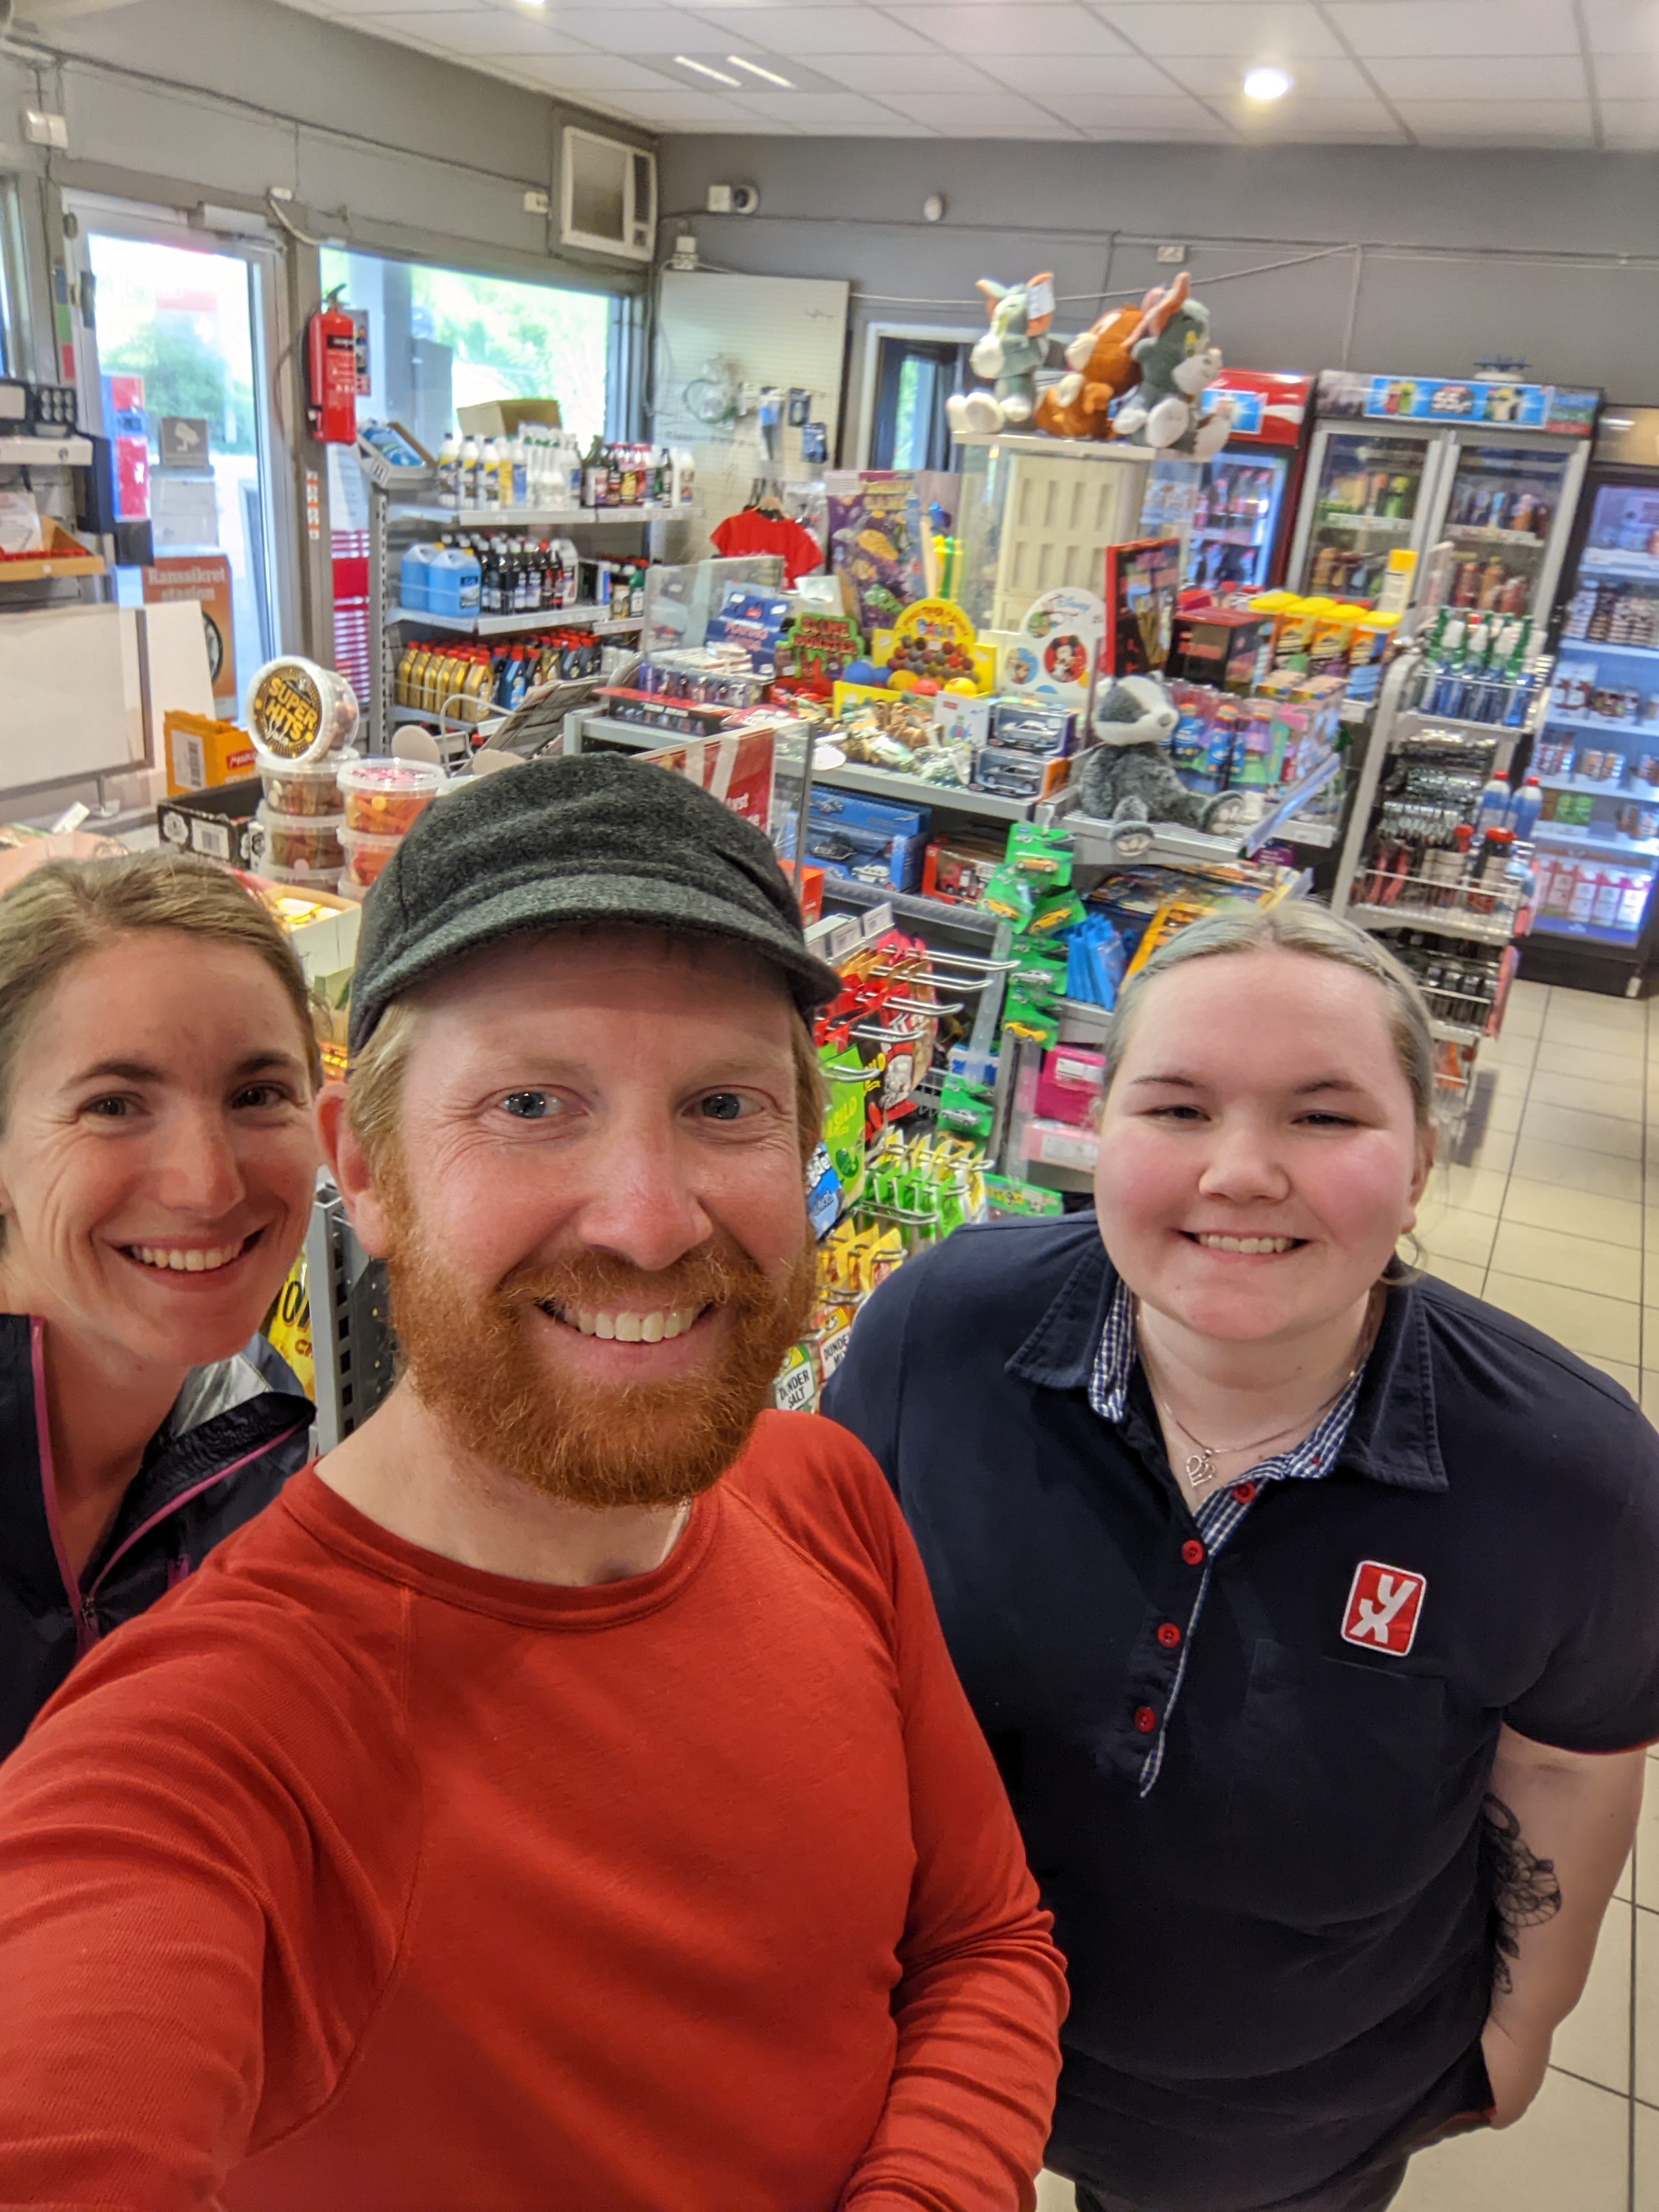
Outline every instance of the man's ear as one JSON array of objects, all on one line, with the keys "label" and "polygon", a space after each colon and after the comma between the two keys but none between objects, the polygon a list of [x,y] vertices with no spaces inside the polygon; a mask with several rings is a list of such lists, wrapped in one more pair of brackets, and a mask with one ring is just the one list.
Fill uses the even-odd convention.
[{"label": "man's ear", "polygon": [[351,1127],[346,1110],[346,1087],[342,1082],[326,1084],[317,1099],[315,1110],[322,1152],[343,1199],[350,1222],[363,1248],[374,1257],[384,1257],[390,1246],[390,1225],[367,1155]]}]

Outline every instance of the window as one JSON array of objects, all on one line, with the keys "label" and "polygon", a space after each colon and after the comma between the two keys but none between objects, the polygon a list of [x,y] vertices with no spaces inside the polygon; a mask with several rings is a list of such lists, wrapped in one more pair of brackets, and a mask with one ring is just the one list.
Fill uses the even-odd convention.
[{"label": "window", "polygon": [[877,469],[942,471],[951,467],[953,443],[945,414],[946,397],[976,382],[968,367],[969,343],[909,341],[889,337],[882,339],[877,369],[878,384],[870,465]]},{"label": "window", "polygon": [[369,389],[358,403],[364,419],[398,421],[434,453],[463,407],[507,398],[554,398],[560,403],[563,424],[585,444],[605,430],[608,357],[615,302],[609,295],[407,263],[327,247],[321,255],[323,289],[343,287],[343,305],[366,319]]}]

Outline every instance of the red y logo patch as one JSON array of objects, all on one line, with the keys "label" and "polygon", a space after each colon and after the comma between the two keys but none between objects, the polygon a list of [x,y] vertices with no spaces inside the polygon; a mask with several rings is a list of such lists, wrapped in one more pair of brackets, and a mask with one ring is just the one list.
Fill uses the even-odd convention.
[{"label": "red y logo patch", "polygon": [[1413,1647],[1426,1586],[1425,1577],[1369,1559],[1357,1567],[1340,1633],[1351,1644],[1395,1656],[1405,1656]]}]

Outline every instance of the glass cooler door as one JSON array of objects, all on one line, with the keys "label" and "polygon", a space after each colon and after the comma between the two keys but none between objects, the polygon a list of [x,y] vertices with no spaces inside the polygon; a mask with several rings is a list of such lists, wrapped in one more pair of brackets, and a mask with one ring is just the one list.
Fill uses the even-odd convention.
[{"label": "glass cooler door", "polygon": [[1394,550],[1415,544],[1425,480],[1436,444],[1421,438],[1332,429],[1322,433],[1315,457],[1317,471],[1307,520],[1307,544],[1293,588],[1342,600],[1375,599]]},{"label": "glass cooler door", "polygon": [[1596,488],[1577,573],[1569,581],[1553,687],[1530,764],[1543,789],[1543,811],[1534,835],[1540,895],[1534,927],[1540,932],[1629,950],[1638,945],[1650,915],[1659,854],[1659,477],[1607,483]]},{"label": "glass cooler door", "polygon": [[1254,448],[1224,449],[1206,465],[1194,518],[1186,584],[1212,588],[1238,587],[1258,590],[1267,586],[1292,455]]},{"label": "glass cooler door", "polygon": [[1449,597],[1455,606],[1513,616],[1542,615],[1539,588],[1547,554],[1559,526],[1566,525],[1565,503],[1571,453],[1530,447],[1460,442],[1443,534],[1457,550]]}]

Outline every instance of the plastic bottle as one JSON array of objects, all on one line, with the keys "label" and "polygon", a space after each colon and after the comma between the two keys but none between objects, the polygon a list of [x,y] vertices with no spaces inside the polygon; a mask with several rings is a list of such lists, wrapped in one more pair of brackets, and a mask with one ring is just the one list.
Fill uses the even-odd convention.
[{"label": "plastic bottle", "polygon": [[1535,775],[1528,777],[1522,787],[1512,795],[1508,811],[1508,826],[1512,829],[1517,843],[1532,843],[1543,803],[1544,794],[1540,779]]},{"label": "plastic bottle", "polygon": [[438,489],[439,504],[454,509],[460,505],[460,445],[453,429],[445,433],[438,459]]},{"label": "plastic bottle", "polygon": [[1513,794],[1509,785],[1500,777],[1494,775],[1482,789],[1476,814],[1474,829],[1480,834],[1505,826]]},{"label": "plastic bottle", "polygon": [[499,456],[495,441],[487,437],[481,446],[478,466],[478,505],[487,508],[498,508],[500,504]]},{"label": "plastic bottle", "polygon": [[514,504],[515,477],[513,440],[505,438],[497,442],[497,470],[500,503],[505,509]]},{"label": "plastic bottle", "polygon": [[469,432],[461,444],[459,478],[459,506],[463,508],[475,507],[483,503],[479,480],[481,452],[477,438]]},{"label": "plastic bottle", "polygon": [[523,436],[517,436],[511,442],[510,469],[513,505],[526,507],[530,502],[528,462],[528,451]]}]

